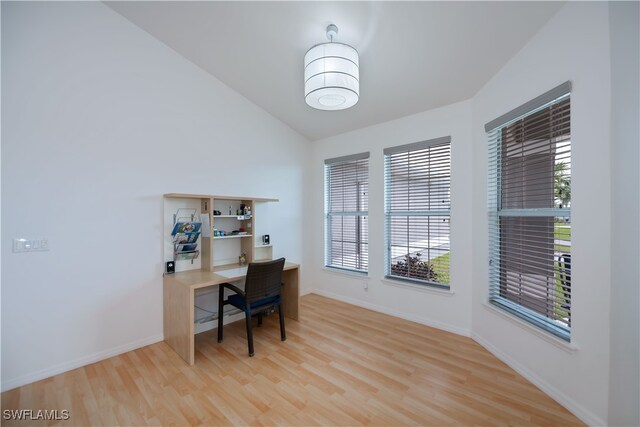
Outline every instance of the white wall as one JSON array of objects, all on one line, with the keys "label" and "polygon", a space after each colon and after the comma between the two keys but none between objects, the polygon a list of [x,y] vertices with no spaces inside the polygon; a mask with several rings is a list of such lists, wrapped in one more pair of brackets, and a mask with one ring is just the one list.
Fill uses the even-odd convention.
[{"label": "white wall", "polygon": [[611,272],[611,343],[610,364],[609,425],[640,426],[640,348],[638,327],[640,323],[640,275],[639,268],[640,254],[639,243],[640,239],[639,176],[640,151],[639,118],[640,35],[639,24],[640,8],[638,2],[610,2],[609,7],[610,14],[612,86],[611,131],[611,169],[612,173],[611,190],[612,199],[611,220],[611,245],[612,249]]},{"label": "white wall", "polygon": [[[162,246],[163,192],[182,192],[273,197],[282,200],[269,207],[271,233],[275,242],[274,254],[301,263],[304,173],[311,148],[304,138],[99,2],[43,3],[2,3],[2,12],[2,384],[4,390],[117,353],[162,339]],[[11,239],[15,237],[47,237],[50,242],[50,252],[11,254]]]},{"label": "white wall", "polygon": [[[472,256],[469,241],[471,233],[471,103],[467,101],[314,142],[311,185],[313,200],[310,204],[311,209],[307,214],[310,242],[313,246],[313,256],[306,268],[311,270],[312,279],[316,292],[384,312],[465,335],[470,333],[471,276],[468,266]],[[432,139],[451,135],[452,146],[451,275],[451,293],[384,280],[384,211],[383,148]],[[369,277],[356,276],[324,270],[324,171],[324,160],[329,158],[370,151],[369,170]],[[368,290],[364,289],[363,282],[368,282]]]},{"label": "white wall", "polygon": [[[463,334],[473,331],[471,336],[590,425],[638,425],[638,362],[638,234],[638,3],[570,3],[564,6],[514,58],[476,94],[471,102],[457,104],[315,142],[311,169],[315,196],[311,204],[313,231],[312,284],[318,292],[363,306]],[[567,80],[572,81],[572,193],[573,309],[571,345],[563,342],[487,305],[487,145],[484,124]],[[453,135],[452,295],[418,290],[404,286],[391,286],[381,279],[384,273],[383,200],[383,148],[448,135]],[[367,279],[323,270],[323,159],[370,150],[370,270]]]},{"label": "white wall", "polygon": [[[615,221],[634,202],[637,215],[637,124],[623,79],[638,82],[623,60],[629,28],[609,33],[609,7],[603,3],[569,3],[471,100],[315,142],[311,149],[303,138],[100,3],[2,3],[2,248],[2,389],[6,389],[162,338],[162,192],[193,192],[250,195],[281,198],[281,202],[269,206],[270,230],[275,243],[274,254],[303,263],[303,292],[309,290],[473,337],[590,424],[635,423],[634,384],[626,379],[638,356],[624,351],[630,337],[638,332],[627,312],[638,312],[629,294],[638,287],[637,273],[624,258],[611,257],[622,244],[631,256],[639,243],[629,232],[635,224]],[[567,80],[572,80],[573,188],[573,347],[566,346],[487,307],[486,137],[483,124]],[[451,294],[383,282],[383,148],[449,135],[453,138]],[[370,271],[367,279],[323,270],[323,162],[325,158],[370,151]],[[12,255],[11,237],[49,237],[51,252]],[[612,7],[612,22],[622,23],[625,13]],[[613,117],[610,130],[610,99],[613,79]],[[634,148],[636,157],[624,155]]]},{"label": "white wall", "polygon": [[[502,68],[473,98],[473,139],[474,155],[473,170],[473,337],[526,376],[583,420],[595,425],[606,425],[608,408],[610,258],[610,73],[608,8],[606,3],[568,3],[535,35],[525,47]],[[567,80],[573,83],[571,98],[572,124],[572,344],[576,347],[575,351],[546,339],[532,328],[520,326],[518,322],[487,308],[487,217],[486,213],[487,175],[487,146],[484,124]]]}]

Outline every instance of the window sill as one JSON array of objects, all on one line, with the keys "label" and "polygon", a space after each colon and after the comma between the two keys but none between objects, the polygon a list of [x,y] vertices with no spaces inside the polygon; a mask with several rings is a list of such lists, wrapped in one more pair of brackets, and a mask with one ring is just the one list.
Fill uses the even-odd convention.
[{"label": "window sill", "polygon": [[327,272],[338,275],[343,276],[350,277],[356,279],[368,279],[369,277],[368,272],[361,272],[335,268],[324,266],[322,269]]},{"label": "window sill", "polygon": [[483,307],[490,312],[495,314],[508,320],[525,330],[534,334],[535,335],[568,353],[573,353],[579,350],[579,347],[572,343],[557,337],[552,334],[541,329],[529,323],[510,313],[493,306],[493,305],[488,302],[483,302]]},{"label": "window sill", "polygon": [[443,296],[450,297],[455,294],[449,287],[449,289],[432,286],[427,284],[423,285],[397,280],[390,279],[385,277],[381,279],[382,284],[403,288],[407,288],[427,293]]}]

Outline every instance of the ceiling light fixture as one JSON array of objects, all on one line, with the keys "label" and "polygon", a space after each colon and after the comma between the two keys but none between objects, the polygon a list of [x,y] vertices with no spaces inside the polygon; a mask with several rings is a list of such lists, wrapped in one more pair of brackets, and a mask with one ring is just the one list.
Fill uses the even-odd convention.
[{"label": "ceiling light fixture", "polygon": [[340,110],[350,108],[359,101],[359,56],[357,51],[352,47],[346,44],[333,42],[333,38],[338,34],[338,27],[332,24],[326,28],[327,37],[331,42],[317,45],[308,50],[304,58],[305,100],[308,105],[314,108],[322,110]]}]

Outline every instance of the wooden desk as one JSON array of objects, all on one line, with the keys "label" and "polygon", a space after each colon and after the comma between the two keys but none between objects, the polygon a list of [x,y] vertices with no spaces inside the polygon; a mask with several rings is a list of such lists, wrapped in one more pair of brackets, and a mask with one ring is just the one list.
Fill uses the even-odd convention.
[{"label": "wooden desk", "polygon": [[[227,282],[232,282],[245,279],[245,275],[226,277],[216,273],[221,271],[239,268],[239,265],[227,265],[225,266],[215,267],[213,272],[198,270],[193,270],[164,275],[163,282],[163,320],[164,340],[190,365],[194,365],[194,297],[196,289],[214,286]],[[299,264],[285,262],[283,274],[283,302],[285,316],[298,321],[299,301]]]}]

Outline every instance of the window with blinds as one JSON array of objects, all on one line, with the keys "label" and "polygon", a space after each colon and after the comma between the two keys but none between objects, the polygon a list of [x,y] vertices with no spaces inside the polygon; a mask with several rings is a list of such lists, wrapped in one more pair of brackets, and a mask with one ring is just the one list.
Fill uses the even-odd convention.
[{"label": "window with blinds", "polygon": [[489,247],[490,302],[566,340],[570,340],[571,313],[571,186],[570,81],[485,125],[489,139]]},{"label": "window with blinds", "polygon": [[432,140],[385,149],[385,195],[386,277],[394,279],[398,279],[425,284],[448,287],[450,271],[450,190],[451,168],[451,141],[449,136]]},{"label": "window with blinds", "polygon": [[325,266],[329,267],[366,273],[368,269],[368,174],[369,152],[355,155],[325,160]]}]

